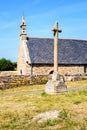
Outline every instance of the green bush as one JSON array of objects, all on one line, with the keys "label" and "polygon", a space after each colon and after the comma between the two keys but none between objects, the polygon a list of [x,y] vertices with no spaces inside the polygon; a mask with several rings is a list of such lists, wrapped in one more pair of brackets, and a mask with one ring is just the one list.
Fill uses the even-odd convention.
[{"label": "green bush", "polygon": [[17,63],[16,62],[12,63],[11,61],[4,58],[0,59],[0,71],[6,71],[13,70],[11,71],[15,70],[15,69],[17,65]]}]

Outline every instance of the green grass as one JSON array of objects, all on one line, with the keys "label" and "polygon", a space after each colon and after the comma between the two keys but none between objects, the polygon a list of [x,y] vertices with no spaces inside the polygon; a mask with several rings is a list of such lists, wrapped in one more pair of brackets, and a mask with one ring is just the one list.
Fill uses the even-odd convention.
[{"label": "green grass", "polygon": [[[83,90],[85,91],[74,91],[68,92],[64,94],[56,95],[49,95],[44,92],[40,94],[28,95],[30,94],[25,95],[2,97],[0,97],[0,130],[87,130],[87,90]],[[58,119],[54,120],[47,120],[46,122],[42,123],[32,122],[32,119],[34,116],[43,112],[49,111],[52,110],[56,110],[61,111]],[[36,85],[32,86],[27,86],[21,87],[5,90],[0,90],[0,95],[14,93],[23,92],[40,90],[40,89],[44,90],[45,85]],[[67,82],[69,83],[67,83],[69,87],[73,84],[76,86],[77,85],[77,82]],[[84,86],[84,82],[79,81],[78,82],[81,87],[82,86]],[[86,82],[85,85],[86,86],[87,81],[84,81]]]}]

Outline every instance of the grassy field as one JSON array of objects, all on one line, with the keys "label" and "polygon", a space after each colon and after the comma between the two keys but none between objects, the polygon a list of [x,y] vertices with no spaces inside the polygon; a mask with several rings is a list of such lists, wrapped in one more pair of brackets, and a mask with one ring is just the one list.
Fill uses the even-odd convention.
[{"label": "grassy field", "polygon": [[[44,85],[40,85],[26,86],[15,88],[7,90],[0,90],[0,130],[87,130],[87,90],[81,91],[74,91],[68,92],[64,94],[56,95],[48,95],[45,93],[44,92],[39,94],[32,94],[9,96],[10,95],[8,94],[13,94],[15,93],[31,91],[44,90],[45,86],[45,83]],[[32,122],[32,118],[36,115],[43,112],[49,111],[52,110],[56,110],[61,111],[60,114],[59,118],[55,120],[49,120],[43,123]],[[74,87],[87,86],[87,80],[82,80],[84,81],[67,82],[68,87]],[[8,95],[8,96],[5,97],[5,95]]]}]

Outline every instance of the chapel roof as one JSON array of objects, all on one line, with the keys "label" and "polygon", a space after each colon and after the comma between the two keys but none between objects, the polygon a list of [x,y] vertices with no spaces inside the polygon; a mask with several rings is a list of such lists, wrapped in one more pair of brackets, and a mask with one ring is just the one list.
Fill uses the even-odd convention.
[{"label": "chapel roof", "polygon": [[[83,40],[67,39],[59,39],[59,48],[58,52],[59,56],[58,55],[59,59],[59,63],[57,64],[68,65],[83,65],[87,64],[87,40]],[[29,38],[29,40],[27,42],[27,46],[28,48],[31,61],[31,64],[51,64],[49,65],[53,64],[53,55],[54,51],[53,47],[54,43],[54,40],[50,38]]]}]

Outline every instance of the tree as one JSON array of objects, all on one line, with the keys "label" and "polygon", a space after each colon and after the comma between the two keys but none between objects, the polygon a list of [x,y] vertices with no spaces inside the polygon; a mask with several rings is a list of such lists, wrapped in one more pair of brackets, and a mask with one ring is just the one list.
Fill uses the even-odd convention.
[{"label": "tree", "polygon": [[11,61],[4,58],[3,58],[1,59],[0,60],[0,71],[4,71],[15,70],[16,66],[17,66],[16,63],[12,63]]},{"label": "tree", "polygon": [[17,68],[17,62],[12,62],[14,69],[15,71]]}]

